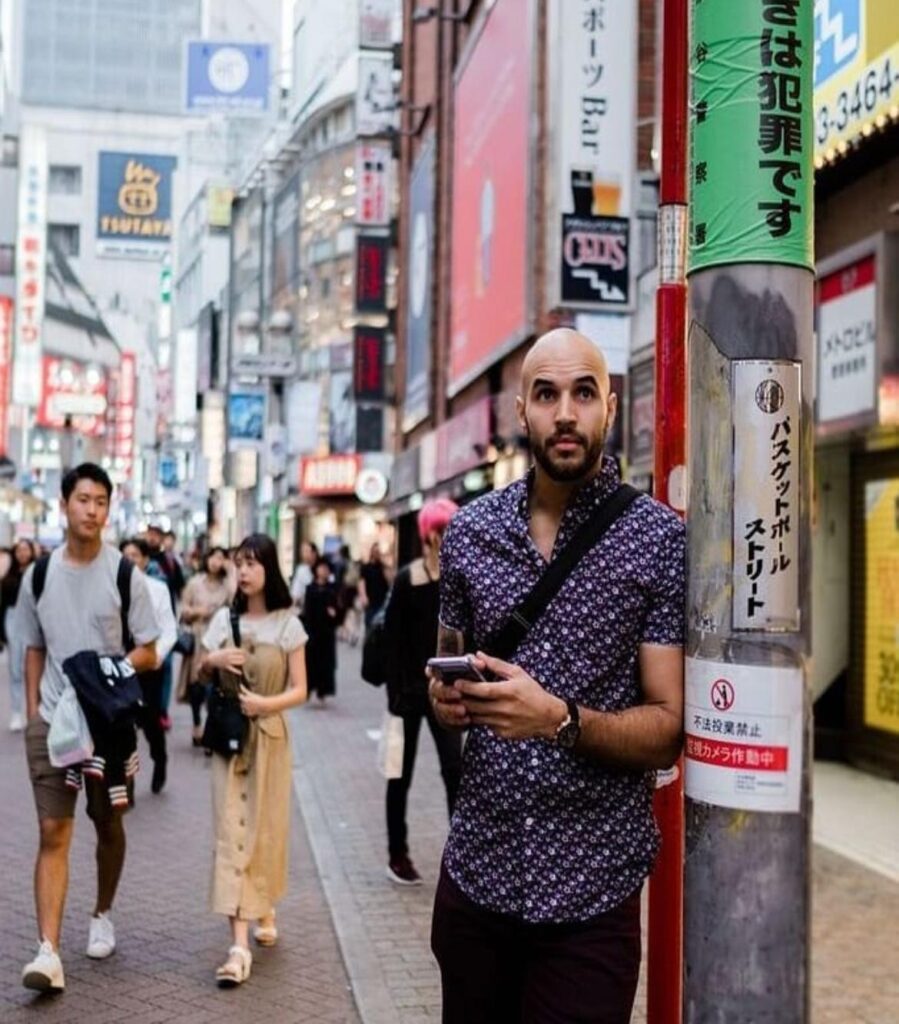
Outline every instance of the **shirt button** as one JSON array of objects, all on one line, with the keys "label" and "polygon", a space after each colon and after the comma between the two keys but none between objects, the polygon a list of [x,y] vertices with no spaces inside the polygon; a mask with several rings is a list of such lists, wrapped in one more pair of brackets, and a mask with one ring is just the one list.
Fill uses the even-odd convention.
[{"label": "shirt button", "polygon": [[531,761],[531,765],[534,767],[538,767],[539,765],[539,761],[537,757],[533,757]]}]

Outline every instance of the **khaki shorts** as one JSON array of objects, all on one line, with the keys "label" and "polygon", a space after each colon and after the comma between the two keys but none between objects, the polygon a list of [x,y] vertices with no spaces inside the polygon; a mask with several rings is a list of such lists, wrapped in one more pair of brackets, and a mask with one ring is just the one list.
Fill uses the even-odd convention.
[{"label": "khaki shorts", "polygon": [[[39,714],[27,723],[25,734],[26,755],[36,808],[39,820],[50,819],[66,819],[74,817],[78,791],[65,784],[66,769],[54,767],[49,761],[48,742],[49,726]],[[94,822],[103,823],[111,820],[120,812],[112,808],[105,782],[85,776],[83,780],[87,803],[87,814]],[[132,781],[129,779],[129,798],[132,792]]]}]

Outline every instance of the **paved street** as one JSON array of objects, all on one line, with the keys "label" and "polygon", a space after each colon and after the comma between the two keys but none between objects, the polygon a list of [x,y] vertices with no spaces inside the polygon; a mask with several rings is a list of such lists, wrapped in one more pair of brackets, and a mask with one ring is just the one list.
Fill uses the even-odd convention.
[{"label": "paved street", "polygon": [[[121,946],[112,960],[96,964],[82,955],[93,892],[92,829],[79,809],[64,941],[67,993],[59,999],[35,998],[19,986],[19,971],[33,944],[31,873],[35,827],[20,738],[0,729],[0,796],[7,811],[2,846],[4,870],[0,882],[4,927],[0,944],[0,1021],[111,1024],[239,1022],[266,1018],[273,1023],[363,1021],[367,1024],[418,1024],[439,1020],[439,988],[428,942],[433,887],[446,826],[443,794],[430,735],[423,734],[410,807],[412,854],[427,883],[419,889],[396,889],[384,876],[383,782],[376,772],[374,733],[380,725],[384,694],[358,681],[358,652],[341,647],[342,667],[336,700],[323,710],[316,702],[294,714],[295,780],[301,811],[293,822],[291,890],[278,919],[285,941],[275,950],[258,952],[250,985],[231,992],[218,992],[211,977],[228,943],[224,923],[207,913],[209,801],[208,761],[189,747],[188,715],[180,708],[172,739],[171,784],[159,799],[148,794],[149,770],[139,776],[137,806],[128,817],[130,852],[115,917]],[[891,940],[899,914],[899,885],[836,854],[815,847],[813,981],[814,1024],[895,1024],[899,995],[899,948]],[[6,722],[5,665],[0,671],[0,722]],[[642,985],[634,1024],[645,1021]]]}]

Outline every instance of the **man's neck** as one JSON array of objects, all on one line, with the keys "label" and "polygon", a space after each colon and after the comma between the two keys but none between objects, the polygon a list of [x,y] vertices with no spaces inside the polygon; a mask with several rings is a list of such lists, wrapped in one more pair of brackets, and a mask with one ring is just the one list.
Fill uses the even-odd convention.
[{"label": "man's neck", "polygon": [[529,498],[529,507],[531,514],[539,513],[546,517],[560,521],[574,494],[599,475],[602,464],[601,459],[594,468],[585,476],[573,481],[557,481],[551,478],[538,463],[535,468],[534,482]]},{"label": "man's neck", "polygon": [[94,560],[102,549],[103,544],[102,537],[87,541],[83,541],[70,535],[67,539],[65,549],[65,556],[67,560],[76,563],[86,564]]}]

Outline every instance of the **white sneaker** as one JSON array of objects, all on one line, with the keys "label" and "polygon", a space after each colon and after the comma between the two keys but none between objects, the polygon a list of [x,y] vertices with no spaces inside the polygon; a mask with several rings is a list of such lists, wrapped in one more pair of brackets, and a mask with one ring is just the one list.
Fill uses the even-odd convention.
[{"label": "white sneaker", "polygon": [[37,956],[22,969],[22,983],[26,988],[41,992],[62,992],[65,986],[63,967],[60,959],[49,940],[44,940],[40,943]]},{"label": "white sneaker", "polygon": [[105,912],[97,916],[92,917],[90,921],[89,940],[87,948],[87,956],[94,959],[104,959],[112,955],[116,947],[115,933],[112,921]]},{"label": "white sneaker", "polygon": [[9,725],[9,732],[20,732],[24,730],[25,722],[24,716],[18,713],[13,713],[10,718]]}]

